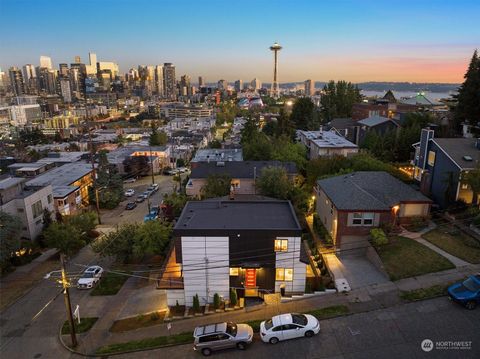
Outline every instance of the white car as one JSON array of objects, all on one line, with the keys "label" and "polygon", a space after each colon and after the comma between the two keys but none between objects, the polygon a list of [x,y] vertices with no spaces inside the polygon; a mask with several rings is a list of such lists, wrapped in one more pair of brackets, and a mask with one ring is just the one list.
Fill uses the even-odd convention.
[{"label": "white car", "polygon": [[260,324],[260,335],[263,342],[274,344],[278,343],[279,341],[302,337],[311,337],[320,332],[320,323],[314,316],[306,314],[288,313],[290,314],[282,314],[265,321]]},{"label": "white car", "polygon": [[135,190],[133,189],[129,189],[125,191],[125,196],[127,197],[131,197],[135,194]]},{"label": "white car", "polygon": [[89,289],[95,286],[99,281],[103,273],[103,268],[99,266],[91,266],[86,269],[77,283],[77,288],[80,289]]},{"label": "white car", "polygon": [[132,183],[136,182],[136,178],[134,177],[130,178],[129,178],[123,181],[123,183]]}]

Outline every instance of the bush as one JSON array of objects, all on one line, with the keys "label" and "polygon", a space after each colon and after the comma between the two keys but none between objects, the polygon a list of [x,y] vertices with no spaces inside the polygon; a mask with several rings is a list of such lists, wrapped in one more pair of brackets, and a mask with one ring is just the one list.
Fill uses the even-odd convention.
[{"label": "bush", "polygon": [[152,314],[151,312],[150,318],[152,321],[156,321],[159,320],[160,317],[158,312],[153,312]]},{"label": "bush", "polygon": [[198,313],[199,311],[200,313],[200,306],[198,294],[196,294],[193,298],[193,308],[194,312]]},{"label": "bush", "polygon": [[473,220],[473,224],[478,227],[480,226],[480,215],[476,216]]},{"label": "bush", "polygon": [[388,243],[388,239],[384,231],[380,228],[375,228],[371,229],[370,233],[372,240],[373,244],[376,246],[380,246],[384,245]]},{"label": "bush", "polygon": [[215,293],[213,299],[213,303],[214,309],[219,309],[220,305],[220,297],[218,293]]},{"label": "bush", "polygon": [[238,299],[237,294],[235,289],[231,288],[230,291],[230,303],[232,306],[236,306],[238,302]]}]

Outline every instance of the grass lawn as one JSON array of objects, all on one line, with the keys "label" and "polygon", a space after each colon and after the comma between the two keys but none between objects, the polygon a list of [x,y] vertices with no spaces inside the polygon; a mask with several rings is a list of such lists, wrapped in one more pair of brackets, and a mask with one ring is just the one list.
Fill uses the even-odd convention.
[{"label": "grass lawn", "polygon": [[104,275],[99,282],[99,284],[91,291],[90,295],[94,296],[113,295],[117,294],[120,289],[128,278],[128,276],[109,272]]},{"label": "grass lawn", "polygon": [[134,317],[127,318],[115,321],[110,329],[110,332],[122,332],[141,328],[146,327],[162,324],[166,313],[165,311],[157,311],[149,314],[141,315]]},{"label": "grass lawn", "polygon": [[[76,333],[82,333],[86,332],[91,329],[91,328],[95,323],[98,319],[98,317],[84,317],[86,318],[81,318],[80,325],[76,319],[74,322],[75,329]],[[62,334],[67,335],[65,334],[70,334],[70,326],[68,321],[65,321],[62,327]]]},{"label": "grass lawn", "polygon": [[389,243],[378,248],[377,251],[391,280],[395,281],[400,279],[454,268],[453,264],[445,258],[427,247],[411,239],[399,236],[394,236],[389,238]]},{"label": "grass lawn", "polygon": [[446,227],[448,228],[435,229],[423,235],[423,238],[447,252],[459,258],[471,263],[480,263],[480,243],[462,232],[451,227]]},{"label": "grass lawn", "polygon": [[406,301],[415,301],[428,299],[445,295],[447,295],[447,289],[451,284],[446,285],[435,285],[431,287],[427,288],[422,288],[414,290],[408,291],[402,291],[400,295],[401,298]]}]

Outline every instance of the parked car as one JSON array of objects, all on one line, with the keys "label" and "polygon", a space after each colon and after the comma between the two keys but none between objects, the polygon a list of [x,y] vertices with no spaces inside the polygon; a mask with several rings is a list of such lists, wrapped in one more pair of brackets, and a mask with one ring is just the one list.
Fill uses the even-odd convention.
[{"label": "parked car", "polygon": [[103,268],[95,265],[96,266],[91,266],[87,268],[79,279],[77,283],[77,288],[80,289],[89,289],[95,286],[99,281],[103,273]]},{"label": "parked car", "polygon": [[145,199],[149,197],[153,194],[153,191],[151,191],[147,190],[143,192],[143,194],[145,198]]},{"label": "parked car", "polygon": [[245,350],[248,344],[252,342],[253,336],[253,330],[248,324],[238,324],[227,322],[213,324],[197,327],[194,331],[194,350],[199,351],[205,356],[209,356],[213,351],[230,348],[236,348],[241,350]]},{"label": "parked car", "polygon": [[260,324],[260,336],[263,342],[275,344],[281,341],[301,337],[311,337],[319,333],[320,329],[319,321],[314,316],[306,314],[288,313],[290,314],[282,314],[265,321]]},{"label": "parked car", "polygon": [[135,194],[135,190],[133,189],[129,189],[125,191],[125,196],[127,197],[131,197]]},{"label": "parked car", "polygon": [[146,198],[144,195],[145,194],[139,194],[141,195],[137,196],[136,202],[139,203],[143,202]]},{"label": "parked car", "polygon": [[180,172],[176,169],[171,169],[164,172],[168,175],[174,175],[179,173]]},{"label": "parked car", "polygon": [[125,183],[132,183],[136,182],[137,179],[134,177],[126,179],[122,182]]},{"label": "parked car", "polygon": [[158,191],[159,187],[160,186],[156,183],[154,183],[150,186],[156,191]]},{"label": "parked car", "polygon": [[152,220],[156,220],[158,217],[159,216],[155,213],[150,212],[150,213],[144,216],[144,223]]},{"label": "parked car", "polygon": [[469,277],[465,281],[451,285],[448,289],[448,295],[451,300],[460,304],[471,310],[475,308],[480,302],[480,273]]},{"label": "parked car", "polygon": [[188,173],[189,171],[190,170],[186,167],[181,167],[177,168],[178,172],[181,173]]},{"label": "parked car", "polygon": [[137,207],[137,203],[135,202],[128,202],[125,207],[126,210],[132,210]]}]

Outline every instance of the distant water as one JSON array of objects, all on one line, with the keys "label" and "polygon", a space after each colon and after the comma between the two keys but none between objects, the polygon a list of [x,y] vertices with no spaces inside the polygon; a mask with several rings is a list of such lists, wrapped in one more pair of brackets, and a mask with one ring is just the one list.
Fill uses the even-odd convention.
[{"label": "distant water", "polygon": [[[451,97],[456,92],[433,92],[423,91],[424,94],[428,99],[437,101],[443,99]],[[412,97],[416,96],[418,92],[400,91],[392,91],[394,95],[398,100],[404,97]],[[361,90],[361,93],[366,96],[370,97],[372,96],[383,97],[387,91],[375,91]]]}]

